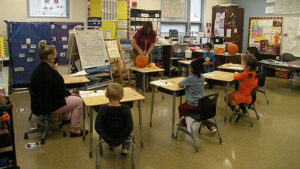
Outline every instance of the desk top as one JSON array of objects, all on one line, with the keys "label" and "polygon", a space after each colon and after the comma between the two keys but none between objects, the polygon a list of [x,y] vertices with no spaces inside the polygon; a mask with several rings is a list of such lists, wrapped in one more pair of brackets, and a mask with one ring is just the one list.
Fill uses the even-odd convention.
[{"label": "desk top", "polygon": [[234,81],[234,73],[221,71],[215,71],[211,72],[205,74],[205,79],[215,80],[219,81],[230,82]]},{"label": "desk top", "polygon": [[277,61],[273,62],[270,62],[266,60],[261,60],[263,61],[259,61],[259,63],[264,65],[268,67],[275,68],[283,68],[293,70],[300,70],[300,60],[296,60],[291,62],[281,62]]},{"label": "desk top", "polygon": [[[227,52],[224,54],[218,54],[214,53],[215,55],[224,56],[233,56],[242,55],[242,53],[237,53],[233,55],[227,53]],[[203,53],[203,50],[195,50],[192,52],[196,52]]]},{"label": "desk top", "polygon": [[91,81],[86,77],[84,76],[72,76],[69,74],[66,74],[62,75],[62,76],[64,80],[65,84],[74,84],[87,83]]},{"label": "desk top", "polygon": [[150,68],[144,67],[146,68],[141,68],[134,66],[135,67],[130,67],[131,70],[136,71],[142,73],[147,73],[160,72],[164,72],[165,70],[166,69],[157,68],[159,67]]},{"label": "desk top", "polygon": [[192,64],[191,63],[194,59],[190,60],[179,60],[178,62],[182,64],[188,65]]},{"label": "desk top", "polygon": [[221,65],[216,68],[221,69],[230,70],[237,71],[243,71],[243,66],[239,64],[235,64],[228,63]]},{"label": "desk top", "polygon": [[[82,99],[85,104],[90,107],[102,105],[108,104],[109,102],[108,98],[104,95],[100,96],[83,97]],[[133,101],[144,100],[145,98],[145,97],[133,89],[128,87],[125,87],[124,90],[124,96],[121,102],[128,102]]]},{"label": "desk top", "polygon": [[151,81],[150,83],[151,85],[166,89],[172,91],[177,91],[184,90],[184,88],[179,88],[178,85],[179,82],[185,79],[185,77],[179,77],[175,78],[172,78],[164,80],[161,80],[163,84],[165,81],[166,85],[159,85],[154,82],[156,81]]}]

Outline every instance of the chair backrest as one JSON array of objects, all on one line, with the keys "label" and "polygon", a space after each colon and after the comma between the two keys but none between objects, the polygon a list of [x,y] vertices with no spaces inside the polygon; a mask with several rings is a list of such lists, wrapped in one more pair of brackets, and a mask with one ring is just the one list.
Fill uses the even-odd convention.
[{"label": "chair backrest", "polygon": [[289,53],[283,53],[281,57],[281,60],[284,62],[289,62],[297,60],[297,58],[293,55]]},{"label": "chair backrest", "polygon": [[256,99],[256,95],[258,87],[257,89],[257,87],[255,88],[251,91],[251,95],[252,99],[251,105],[255,103]]},{"label": "chair backrest", "polygon": [[199,112],[201,115],[201,119],[208,119],[214,117],[216,114],[216,109],[218,97],[219,94],[217,93],[209,95],[203,97],[198,100],[198,106]]},{"label": "chair backrest", "polygon": [[260,87],[263,87],[265,85],[265,81],[266,77],[264,73],[257,73],[258,79],[258,84],[256,84]]}]

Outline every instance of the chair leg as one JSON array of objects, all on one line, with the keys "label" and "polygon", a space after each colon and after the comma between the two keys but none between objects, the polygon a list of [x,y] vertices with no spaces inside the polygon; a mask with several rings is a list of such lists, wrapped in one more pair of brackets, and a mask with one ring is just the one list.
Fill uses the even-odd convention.
[{"label": "chair leg", "polygon": [[252,108],[256,115],[257,119],[258,120],[259,120],[259,116],[254,105],[253,106]]},{"label": "chair leg", "polygon": [[99,160],[100,156],[99,158],[100,150],[100,142],[97,146],[96,151],[96,169],[100,169],[99,164],[100,158]]},{"label": "chair leg", "polygon": [[177,129],[176,134],[174,139],[177,140],[178,136],[178,134],[181,127],[182,129],[182,121],[186,118],[184,116],[182,117],[181,118],[177,126]]},{"label": "chair leg", "polygon": [[31,112],[29,116],[28,120],[31,121],[33,113]]},{"label": "chair leg", "polygon": [[222,137],[221,137],[217,123],[215,116],[214,118],[215,126],[217,130],[218,135],[220,144],[222,144]]},{"label": "chair leg", "polygon": [[135,169],[135,143],[134,145],[133,141],[128,142],[132,145],[132,169]]},{"label": "chair leg", "polygon": [[195,150],[196,154],[198,152],[198,148],[197,148],[194,136],[193,125],[196,121],[193,121],[191,125],[190,124],[191,132],[190,134],[192,135],[190,135],[193,141],[193,143]]},{"label": "chair leg", "polygon": [[266,93],[266,89],[264,85],[263,88],[264,92],[263,92],[265,96],[267,103],[268,105],[269,103],[269,101]]},{"label": "chair leg", "polygon": [[198,131],[199,134],[201,131],[201,129],[203,125],[202,121],[201,120],[200,125]]},{"label": "chair leg", "polygon": [[249,119],[250,125],[252,128],[253,126],[253,124],[248,111],[246,113],[247,118]]}]

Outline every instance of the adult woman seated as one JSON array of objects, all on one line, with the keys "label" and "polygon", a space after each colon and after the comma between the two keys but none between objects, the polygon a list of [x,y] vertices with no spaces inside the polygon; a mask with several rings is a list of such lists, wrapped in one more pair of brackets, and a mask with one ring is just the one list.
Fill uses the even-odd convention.
[{"label": "adult woman seated", "polygon": [[64,81],[62,77],[56,70],[56,51],[54,47],[45,45],[45,41],[41,41],[39,45],[40,49],[38,53],[38,56],[41,62],[38,66],[34,71],[31,78],[30,90],[31,96],[31,107],[33,114],[39,114],[62,113],[62,119],[64,124],[71,122],[70,123],[70,137],[78,137],[83,135],[83,131],[79,129],[81,117],[83,110],[83,103],[81,98],[73,95],[72,91],[67,91],[65,87]]}]

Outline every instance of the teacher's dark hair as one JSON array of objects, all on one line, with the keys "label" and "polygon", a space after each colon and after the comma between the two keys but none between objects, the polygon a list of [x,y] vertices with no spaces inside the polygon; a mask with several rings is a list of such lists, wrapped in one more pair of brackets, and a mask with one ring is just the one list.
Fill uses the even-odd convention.
[{"label": "teacher's dark hair", "polygon": [[204,59],[202,58],[200,58],[191,62],[192,73],[200,78],[202,73],[204,73],[204,67],[203,62],[204,64]]},{"label": "teacher's dark hair", "polygon": [[[144,23],[142,29],[142,36],[144,36],[144,37],[152,35],[153,27],[152,22],[150,21],[148,21]],[[147,33],[149,27],[150,28],[150,32],[148,35]]]}]

